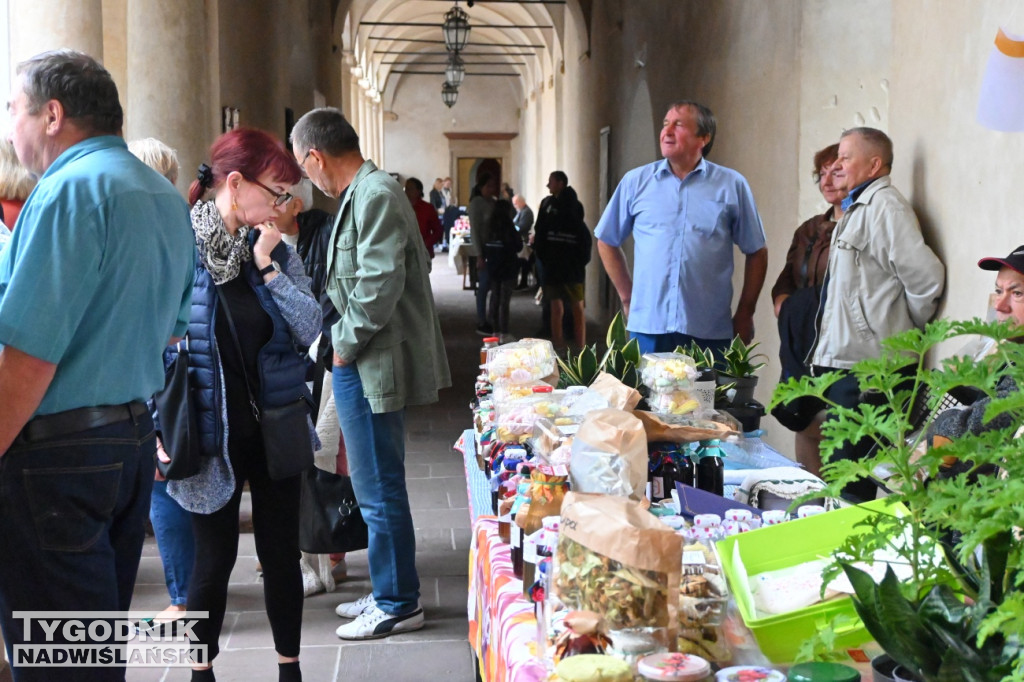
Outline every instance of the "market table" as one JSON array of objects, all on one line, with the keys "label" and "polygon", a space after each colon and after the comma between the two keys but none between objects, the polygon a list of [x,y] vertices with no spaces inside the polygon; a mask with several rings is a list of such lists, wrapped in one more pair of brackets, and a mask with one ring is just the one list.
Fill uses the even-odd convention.
[{"label": "market table", "polygon": [[[470,551],[467,612],[469,627],[469,640],[477,662],[481,679],[485,682],[544,682],[550,677],[543,663],[537,656],[537,626],[533,604],[522,595],[522,581],[513,575],[509,545],[501,541],[497,528],[497,521],[492,513],[490,488],[487,477],[477,464],[475,430],[467,429],[453,447],[463,455],[472,528]],[[726,456],[753,468],[779,465],[781,455],[757,437],[747,437],[737,443],[723,444]],[[863,680],[872,680],[868,664],[846,661],[860,670]]]},{"label": "market table", "polygon": [[514,577],[509,547],[499,539],[496,519],[492,516],[481,516],[474,522],[469,559],[469,580],[468,595],[469,638],[478,662],[481,679],[487,682],[540,682],[549,678],[543,663],[536,656],[537,626],[533,604],[523,597],[521,580]]}]

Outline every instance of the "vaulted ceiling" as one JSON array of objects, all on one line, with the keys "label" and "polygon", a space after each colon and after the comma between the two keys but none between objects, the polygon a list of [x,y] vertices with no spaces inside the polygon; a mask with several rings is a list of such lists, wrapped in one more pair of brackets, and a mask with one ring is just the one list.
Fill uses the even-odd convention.
[{"label": "vaulted ceiling", "polygon": [[468,43],[461,55],[466,65],[466,79],[504,77],[515,82],[519,97],[523,97],[561,67],[565,30],[577,30],[585,45],[590,6],[590,0],[462,0],[338,0],[335,12],[335,35],[339,37],[349,66],[359,67],[371,86],[388,102],[403,78],[436,78],[439,90],[445,79],[443,73],[447,59],[441,26],[446,13],[456,4],[468,13],[471,30]]}]

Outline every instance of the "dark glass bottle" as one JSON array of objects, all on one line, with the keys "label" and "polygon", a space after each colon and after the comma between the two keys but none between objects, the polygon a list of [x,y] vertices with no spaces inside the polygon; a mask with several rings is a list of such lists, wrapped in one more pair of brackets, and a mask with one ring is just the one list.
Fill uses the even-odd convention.
[{"label": "dark glass bottle", "polygon": [[694,461],[685,446],[677,450],[675,462],[677,471],[676,474],[676,481],[692,487],[695,487],[696,477],[696,469]]},{"label": "dark glass bottle", "polygon": [[720,456],[719,441],[716,439],[706,441],[702,441],[697,453],[698,460],[696,466],[696,484],[699,489],[722,496],[724,492],[724,464]]},{"label": "dark glass bottle", "polygon": [[674,488],[674,483],[678,474],[676,465],[671,454],[667,452],[660,454],[660,461],[651,474],[651,503],[657,503],[664,499],[671,497],[671,492]]}]

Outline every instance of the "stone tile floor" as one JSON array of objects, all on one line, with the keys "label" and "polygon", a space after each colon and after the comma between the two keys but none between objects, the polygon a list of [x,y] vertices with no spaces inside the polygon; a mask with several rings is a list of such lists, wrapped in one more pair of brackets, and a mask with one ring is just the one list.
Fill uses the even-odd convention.
[{"label": "stone tile floor", "polygon": [[[389,638],[357,643],[341,642],[333,632],[342,621],[332,612],[337,603],[358,598],[370,590],[365,552],[352,553],[348,558],[349,578],[333,593],[316,595],[305,599],[301,658],[304,679],[311,682],[378,680],[400,682],[437,681],[472,682],[476,679],[468,635],[466,608],[470,524],[462,457],[451,446],[470,422],[469,404],[477,371],[480,337],[475,334],[474,292],[462,290],[462,279],[448,265],[446,255],[438,255],[433,264],[432,284],[452,373],[453,387],[442,392],[438,404],[410,409],[407,414],[407,471],[410,499],[417,532],[417,561],[427,622],[423,630]],[[216,678],[222,682],[276,680],[276,659],[260,586],[255,570],[256,558],[252,533],[244,533],[231,582],[221,652],[215,662]],[[167,605],[162,568],[155,543],[150,537],[144,550],[133,607],[160,609]],[[512,304],[512,334],[519,338],[535,331],[540,325],[540,308],[534,306],[531,292],[516,292]],[[181,669],[135,669],[128,672],[128,682],[188,681],[189,672]],[[597,330],[587,329],[592,340]]]}]

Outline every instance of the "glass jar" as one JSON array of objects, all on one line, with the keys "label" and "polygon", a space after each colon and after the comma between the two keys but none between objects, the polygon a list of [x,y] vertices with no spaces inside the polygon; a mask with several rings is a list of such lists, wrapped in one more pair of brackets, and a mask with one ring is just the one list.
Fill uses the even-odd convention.
[{"label": "glass jar", "polygon": [[656,653],[640,659],[637,665],[637,671],[644,682],[700,682],[710,679],[711,667],[708,661],[698,656],[680,653]]},{"label": "glass jar", "polygon": [[499,337],[485,337],[483,340],[483,345],[480,351],[480,365],[486,365],[488,358],[488,350],[496,347],[499,345],[500,341]]}]

